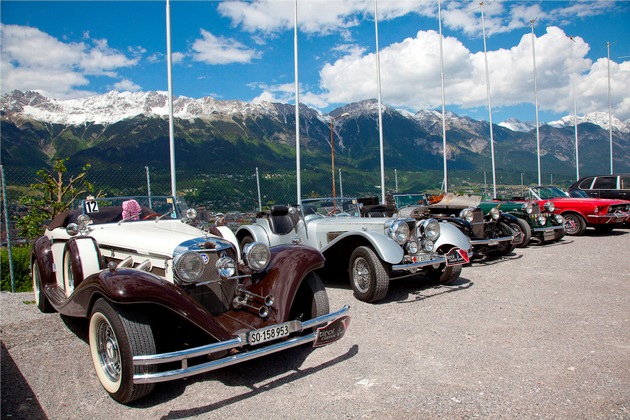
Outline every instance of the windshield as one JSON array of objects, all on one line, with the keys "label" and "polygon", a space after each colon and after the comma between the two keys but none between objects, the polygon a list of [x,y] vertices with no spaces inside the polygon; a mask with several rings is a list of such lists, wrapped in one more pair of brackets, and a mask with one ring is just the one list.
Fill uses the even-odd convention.
[{"label": "windshield", "polygon": [[346,198],[340,197],[338,198],[328,198],[306,199],[301,201],[301,208],[305,217],[314,214],[324,216],[349,216],[360,217],[358,201],[356,198]]},{"label": "windshield", "polygon": [[[554,186],[540,186],[536,187],[529,188],[531,192],[540,199],[563,198],[567,198],[567,194],[559,188]],[[535,196],[531,198],[536,198]]]},{"label": "windshield", "polygon": [[90,216],[94,224],[117,222],[115,221],[155,220],[156,218],[163,219],[179,219],[179,214],[175,199],[171,196],[134,196],[130,197],[108,197],[83,200],[81,204],[81,211]]},{"label": "windshield", "polygon": [[397,209],[403,208],[408,206],[423,205],[428,205],[427,197],[423,194],[402,194],[400,195],[394,195],[395,204]]}]

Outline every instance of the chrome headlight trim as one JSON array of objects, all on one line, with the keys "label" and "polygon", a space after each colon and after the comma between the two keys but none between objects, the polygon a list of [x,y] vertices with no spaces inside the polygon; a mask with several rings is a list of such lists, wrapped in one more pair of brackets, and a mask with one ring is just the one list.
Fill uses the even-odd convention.
[{"label": "chrome headlight trim", "polygon": [[257,272],[264,270],[268,265],[270,261],[271,255],[269,248],[265,244],[258,242],[252,242],[244,246],[243,253],[243,260],[248,267],[253,270]]},{"label": "chrome headlight trim", "polygon": [[546,224],[547,218],[543,215],[539,215],[537,219],[538,223],[542,226],[544,226]]},{"label": "chrome headlight trim", "polygon": [[204,269],[204,261],[198,252],[188,251],[178,256],[174,264],[174,270],[180,280],[185,283],[189,283],[194,282],[202,276]]},{"label": "chrome headlight trim", "polygon": [[236,273],[236,262],[232,258],[224,256],[224,257],[219,258],[215,264],[215,269],[216,267],[217,273],[223,278],[233,277]]},{"label": "chrome headlight trim", "polygon": [[414,241],[411,241],[407,243],[406,248],[409,254],[416,254],[418,251],[418,243]]},{"label": "chrome headlight trim", "polygon": [[547,211],[552,212],[555,210],[555,204],[553,202],[549,201],[547,201],[544,205],[544,207]]},{"label": "chrome headlight trim", "polygon": [[500,212],[498,208],[494,207],[491,210],[490,208],[489,214],[493,220],[498,220],[500,215]]},{"label": "chrome headlight trim", "polygon": [[560,224],[564,224],[564,218],[563,216],[559,214],[555,214],[554,216],[557,223]]},{"label": "chrome headlight trim", "polygon": [[440,226],[438,221],[432,218],[423,220],[420,224],[420,232],[427,240],[435,241],[439,238],[440,234]]},{"label": "chrome headlight trim", "polygon": [[465,208],[460,212],[459,217],[470,223],[473,221],[473,209],[471,208]]},{"label": "chrome headlight trim", "polygon": [[432,240],[426,239],[422,241],[422,247],[424,251],[429,252],[433,251],[434,247],[434,243]]},{"label": "chrome headlight trim", "polygon": [[196,209],[192,208],[188,208],[186,211],[186,217],[191,220],[195,220],[197,218],[198,214]]},{"label": "chrome headlight trim", "polygon": [[528,203],[524,203],[521,207],[521,209],[527,213],[527,214],[531,214],[533,211],[533,207],[532,203],[526,202]]},{"label": "chrome headlight trim", "polygon": [[391,239],[395,241],[400,245],[405,244],[409,240],[410,236],[410,232],[409,227],[406,221],[402,220],[396,220],[389,226],[388,233]]}]

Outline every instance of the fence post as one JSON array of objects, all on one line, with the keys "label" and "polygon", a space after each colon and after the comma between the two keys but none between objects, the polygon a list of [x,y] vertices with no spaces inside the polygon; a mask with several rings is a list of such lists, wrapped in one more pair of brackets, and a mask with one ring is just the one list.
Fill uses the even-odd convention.
[{"label": "fence post", "polygon": [[145,165],[147,184],[147,191],[149,199],[149,207],[152,207],[151,190],[150,178],[150,174],[149,167]]},{"label": "fence post", "polygon": [[2,181],[2,191],[6,231],[7,247],[9,267],[10,272],[11,284],[11,289],[12,293],[15,293],[15,278],[13,262],[12,255],[12,246],[10,236],[10,232],[9,217],[7,196],[5,174],[3,165],[0,165],[0,169]]}]

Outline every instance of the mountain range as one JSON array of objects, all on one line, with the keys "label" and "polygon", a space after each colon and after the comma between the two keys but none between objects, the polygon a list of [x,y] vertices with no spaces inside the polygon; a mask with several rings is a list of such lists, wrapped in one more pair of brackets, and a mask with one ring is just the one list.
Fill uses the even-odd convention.
[{"label": "mountain range", "polygon": [[[59,100],[48,98],[36,92],[13,91],[0,97],[2,165],[38,169],[48,165],[53,157],[68,157],[72,165],[92,164],[94,168],[105,170],[114,163],[127,166],[169,166],[168,101],[166,92],[111,92],[81,99]],[[230,168],[249,169],[259,167],[270,170],[295,170],[295,105],[268,102],[254,103],[233,100],[223,101],[208,97],[197,99],[178,96],[173,103],[177,165],[201,171],[218,171]],[[378,171],[380,159],[377,100],[370,99],[340,107],[326,115],[301,104],[299,117],[302,167],[308,170],[330,172],[331,128],[334,136],[336,165],[349,170]],[[421,110],[415,114],[382,105],[383,143],[386,169],[409,171],[441,171],[443,166],[442,114],[434,110]],[[491,171],[491,149],[488,123],[447,112],[445,116],[449,174]],[[510,119],[493,126],[496,172],[511,175],[537,172],[537,141],[534,123]],[[542,173],[569,177],[575,174],[575,140],[572,116],[539,126]],[[610,145],[607,113],[593,113],[578,118],[580,172],[584,175],[610,172]],[[615,172],[630,172],[630,120],[623,121],[613,118],[613,144]]]}]

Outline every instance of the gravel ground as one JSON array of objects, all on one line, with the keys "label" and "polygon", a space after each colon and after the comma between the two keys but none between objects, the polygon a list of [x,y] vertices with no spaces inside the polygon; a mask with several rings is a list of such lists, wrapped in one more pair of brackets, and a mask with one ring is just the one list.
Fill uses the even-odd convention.
[{"label": "gravel ground", "polygon": [[342,283],[327,285],[332,309],[350,302],[352,322],[343,340],[321,349],[298,348],[183,380],[159,384],[151,395],[127,407],[112,401],[97,381],[88,352],[86,322],[37,311],[31,294],[1,294],[2,370],[2,418],[98,419],[197,418],[211,419],[248,418],[350,419],[361,418],[481,418],[630,419],[630,230],[621,230],[602,237],[589,230],[584,237],[568,237],[558,244],[517,249],[515,253],[499,260],[477,262],[464,268],[460,282],[450,287],[436,287],[422,277],[394,282],[386,299],[378,304],[368,304],[355,300],[348,285]]}]

